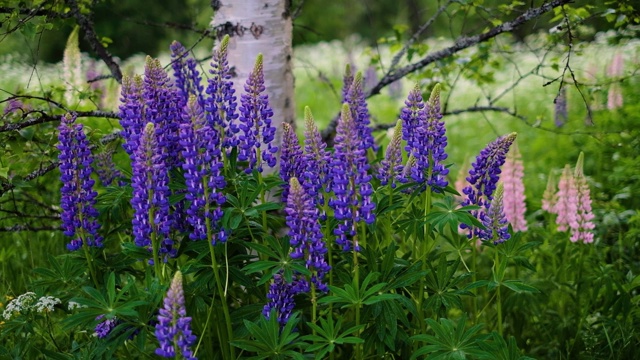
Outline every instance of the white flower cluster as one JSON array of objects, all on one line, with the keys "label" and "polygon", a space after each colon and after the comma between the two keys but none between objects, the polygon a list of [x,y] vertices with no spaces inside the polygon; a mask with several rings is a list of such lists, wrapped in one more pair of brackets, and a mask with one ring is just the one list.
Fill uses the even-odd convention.
[{"label": "white flower cluster", "polygon": [[86,305],[82,305],[78,303],[73,301],[69,301],[68,306],[68,310],[70,311],[76,309],[82,308],[86,308],[87,307]]},{"label": "white flower cluster", "polygon": [[24,313],[34,310],[40,313],[45,311],[50,312],[54,310],[54,306],[61,303],[60,299],[49,296],[40,297],[36,302],[36,294],[31,291],[21,295],[17,298],[10,301],[7,305],[3,313],[4,320],[10,320],[13,315]]},{"label": "white flower cluster", "polygon": [[21,295],[17,298],[10,301],[7,305],[3,313],[4,320],[9,320],[15,313],[19,313],[22,311],[27,310],[32,308],[34,300],[36,299],[36,294],[32,292],[28,292]]},{"label": "white flower cluster", "polygon": [[44,296],[46,297],[41,297],[35,305],[36,311],[40,313],[46,310],[47,312],[51,312],[54,310],[54,306],[61,303],[61,299],[55,298],[51,296]]}]

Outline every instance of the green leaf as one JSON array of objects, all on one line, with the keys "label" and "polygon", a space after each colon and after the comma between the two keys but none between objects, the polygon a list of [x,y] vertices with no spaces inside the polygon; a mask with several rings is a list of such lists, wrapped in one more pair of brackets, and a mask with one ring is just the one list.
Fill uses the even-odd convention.
[{"label": "green leaf", "polygon": [[539,291],[538,289],[530,285],[529,285],[517,280],[507,280],[503,282],[502,281],[502,285],[514,291],[519,293],[523,292],[527,292],[538,293]]}]

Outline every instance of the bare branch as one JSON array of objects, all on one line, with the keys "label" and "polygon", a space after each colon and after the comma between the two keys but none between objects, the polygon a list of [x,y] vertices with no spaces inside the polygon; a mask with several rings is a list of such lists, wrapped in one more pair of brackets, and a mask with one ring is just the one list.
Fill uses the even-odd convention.
[{"label": "bare branch", "polygon": [[11,14],[17,11],[18,14],[28,16],[30,17],[43,16],[54,18],[65,19],[73,16],[69,13],[61,13],[45,9],[42,6],[38,8],[17,8],[2,6],[0,6],[0,14]]},{"label": "bare branch", "polygon": [[78,24],[82,30],[87,41],[92,49],[103,61],[108,67],[113,76],[118,83],[121,83],[122,79],[122,73],[120,68],[112,56],[102,44],[95,31],[93,21],[82,13],[78,5],[76,0],[66,0],[67,5],[71,8],[71,13],[76,19]]},{"label": "bare branch", "polygon": [[[31,126],[49,122],[60,121],[62,115],[50,115],[43,111],[39,110],[32,110],[24,112],[22,118],[27,120],[15,123],[7,123],[1,126],[0,127],[0,133],[19,130]],[[80,111],[75,113],[77,117],[100,117],[116,119],[121,118],[116,113],[101,111]],[[34,113],[39,115],[37,117],[33,117]]]}]

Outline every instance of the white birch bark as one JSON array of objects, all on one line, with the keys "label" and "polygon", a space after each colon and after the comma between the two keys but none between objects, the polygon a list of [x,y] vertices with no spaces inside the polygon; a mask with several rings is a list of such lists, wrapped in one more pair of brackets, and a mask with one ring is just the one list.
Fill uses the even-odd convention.
[{"label": "white birch bark", "polygon": [[286,8],[287,0],[224,0],[212,2],[220,8],[215,12],[212,24],[215,29],[227,30],[230,36],[228,58],[230,66],[235,67],[234,87],[239,100],[249,73],[252,69],[257,55],[262,52],[264,58],[264,72],[266,89],[274,115],[272,121],[277,130],[275,140],[276,144],[280,146],[282,135],[282,122],[294,124],[293,79],[291,59],[292,55],[292,20]]}]

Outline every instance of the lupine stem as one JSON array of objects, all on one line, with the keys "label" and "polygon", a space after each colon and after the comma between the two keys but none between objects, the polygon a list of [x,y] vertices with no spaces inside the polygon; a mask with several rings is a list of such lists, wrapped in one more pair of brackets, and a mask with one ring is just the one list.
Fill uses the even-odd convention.
[{"label": "lupine stem", "polygon": [[221,279],[215,253],[215,249],[211,241],[209,241],[209,247],[212,260],[212,266],[217,288],[218,292],[220,296],[221,303],[226,325],[226,336],[222,337],[226,339],[226,343],[220,345],[229,351],[227,352],[225,358],[232,359],[236,359],[234,347],[229,344],[229,342],[233,341],[233,332],[232,328],[230,315],[226,299],[226,295],[222,286]]},{"label": "lupine stem", "polygon": [[[501,290],[501,285],[503,278],[504,274],[500,273],[499,278],[495,279],[498,281],[498,285],[496,289],[497,312],[498,332],[501,337],[503,334],[503,324],[502,313]],[[500,272],[501,272],[499,264],[499,252],[496,251],[495,258],[495,269]]]}]

